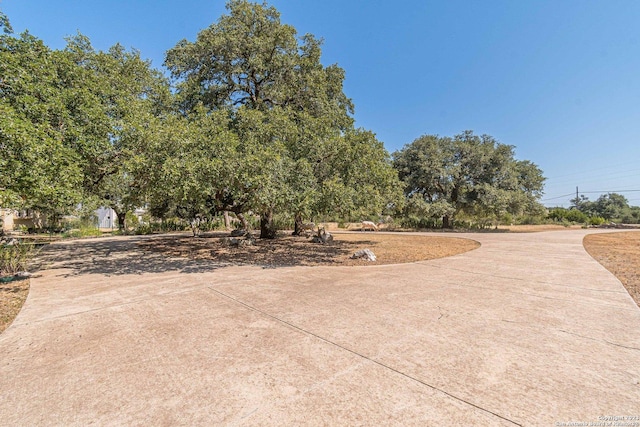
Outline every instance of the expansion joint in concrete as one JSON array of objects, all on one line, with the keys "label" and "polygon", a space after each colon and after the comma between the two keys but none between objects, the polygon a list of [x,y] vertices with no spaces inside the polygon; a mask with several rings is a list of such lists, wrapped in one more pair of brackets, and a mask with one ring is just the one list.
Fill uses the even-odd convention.
[{"label": "expansion joint in concrete", "polygon": [[253,311],[287,326],[305,335],[312,336],[325,343],[357,356],[383,368],[393,372],[442,394],[448,397],[465,404],[517,426],[523,425],[497,413],[473,403],[415,377],[349,348],[337,343],[276,316],[268,313],[256,307],[250,305],[234,297],[209,286],[208,289],[223,298],[231,301],[249,310]]}]

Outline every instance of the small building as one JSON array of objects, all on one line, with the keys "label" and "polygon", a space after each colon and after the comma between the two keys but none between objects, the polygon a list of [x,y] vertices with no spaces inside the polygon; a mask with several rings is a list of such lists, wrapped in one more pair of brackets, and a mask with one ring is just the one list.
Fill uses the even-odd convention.
[{"label": "small building", "polygon": [[113,209],[105,207],[100,207],[96,212],[98,219],[98,229],[113,229],[118,227],[117,220],[117,214]]},{"label": "small building", "polygon": [[[0,229],[4,232],[11,232],[23,225],[26,229],[41,228],[45,224],[45,218],[37,212],[29,210],[19,210],[0,208]],[[107,207],[101,207],[94,212],[97,218],[97,227],[104,231],[114,230],[118,228],[118,221],[116,212],[112,209]],[[140,223],[143,223],[143,216],[147,210],[143,208],[138,208],[133,213],[137,218]],[[72,219],[77,217],[67,217]]]},{"label": "small building", "polygon": [[1,232],[11,232],[14,228],[14,219],[15,211],[8,209],[0,209],[0,214]]},{"label": "small building", "polygon": [[37,212],[30,210],[19,210],[3,208],[0,208],[0,219],[2,223],[1,226],[3,232],[11,232],[22,226],[27,229],[32,229],[38,227],[42,227],[45,219]]}]

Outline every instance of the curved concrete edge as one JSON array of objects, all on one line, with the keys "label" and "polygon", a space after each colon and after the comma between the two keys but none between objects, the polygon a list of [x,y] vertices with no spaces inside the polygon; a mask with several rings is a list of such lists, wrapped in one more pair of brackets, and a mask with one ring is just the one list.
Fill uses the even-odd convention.
[{"label": "curved concrete edge", "polygon": [[231,425],[363,425],[546,425],[565,422],[596,422],[601,415],[637,415],[640,401],[640,311],[619,281],[585,252],[581,241],[588,230],[531,234],[473,235],[483,244],[479,249],[444,259],[394,266],[265,269],[215,266],[178,260],[150,260],[125,240],[73,244],[55,255],[51,268],[32,281],[32,291],[22,313],[0,338],[0,418],[9,425],[84,425],[88,424]]}]

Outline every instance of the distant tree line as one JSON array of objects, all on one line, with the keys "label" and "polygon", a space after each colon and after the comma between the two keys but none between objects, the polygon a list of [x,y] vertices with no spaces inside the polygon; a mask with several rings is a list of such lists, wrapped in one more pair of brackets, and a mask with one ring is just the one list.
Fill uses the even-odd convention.
[{"label": "distant tree line", "polygon": [[539,215],[544,178],[536,164],[514,159],[514,147],[502,144],[487,135],[478,136],[469,131],[453,137],[422,136],[391,156],[371,131],[354,127],[352,101],[343,93],[344,70],[336,65],[324,66],[321,62],[321,41],[310,35],[298,36],[294,28],[281,22],[276,8],[243,0],[229,0],[226,15],[199,33],[195,41],[183,40],[167,51],[165,63],[170,79],[135,52],[117,44],[105,52],[95,50],[87,37],[81,34],[68,38],[66,48],[54,51],[28,32],[15,36],[6,15],[0,14],[0,95],[0,206],[41,211],[53,222],[81,207],[86,210],[99,206],[113,207],[124,230],[128,212],[144,205],[155,218],[180,218],[190,222],[232,211],[246,228],[250,217],[259,219],[261,238],[272,238],[276,236],[278,214],[290,217],[298,234],[305,220],[330,217],[347,220],[378,219],[393,215],[410,219],[417,225],[451,227],[463,220],[497,223],[510,216]]},{"label": "distant tree line", "polygon": [[596,201],[590,201],[587,196],[581,195],[571,200],[571,205],[569,209],[563,208],[555,208],[550,210],[548,216],[555,221],[564,221],[597,225],[607,222],[611,222],[627,224],[636,224],[640,223],[640,207],[636,206],[630,206],[627,200],[623,195],[615,193],[602,194]]}]

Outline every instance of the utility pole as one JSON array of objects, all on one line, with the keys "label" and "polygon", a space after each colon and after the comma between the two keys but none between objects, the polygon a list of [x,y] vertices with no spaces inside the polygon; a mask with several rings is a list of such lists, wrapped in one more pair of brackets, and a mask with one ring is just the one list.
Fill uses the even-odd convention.
[{"label": "utility pole", "polygon": [[576,186],[576,204],[578,203],[579,197],[578,186]]}]

